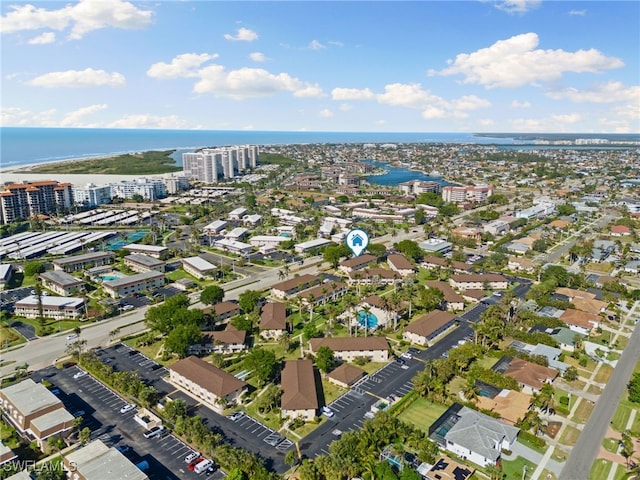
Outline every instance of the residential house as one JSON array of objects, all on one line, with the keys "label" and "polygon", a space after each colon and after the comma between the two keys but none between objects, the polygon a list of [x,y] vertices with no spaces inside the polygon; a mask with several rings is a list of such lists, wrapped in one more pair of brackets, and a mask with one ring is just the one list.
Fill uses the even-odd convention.
[{"label": "residential house", "polygon": [[167,258],[169,254],[169,250],[167,247],[150,245],[138,244],[129,244],[121,248],[128,251],[132,253],[136,253],[145,254],[162,260]]},{"label": "residential house", "polygon": [[40,316],[58,320],[80,318],[85,314],[85,302],[83,298],[75,297],[41,296],[31,295],[18,301],[14,305],[14,312],[16,316],[21,316],[27,318],[40,318]]},{"label": "residential house", "polygon": [[401,280],[400,274],[392,270],[378,267],[374,267],[370,268],[366,268],[362,270],[353,271],[348,274],[348,283],[353,284],[367,285],[369,284],[388,285]]},{"label": "residential house", "polygon": [[277,298],[286,299],[296,294],[301,291],[322,283],[322,278],[316,275],[307,274],[294,277],[272,285],[271,290],[271,295]]},{"label": "residential house", "polygon": [[510,256],[508,260],[507,268],[512,271],[522,271],[527,273],[531,273],[535,271],[535,264],[530,260],[525,258]]},{"label": "residential house", "polygon": [[377,258],[373,255],[365,254],[340,262],[338,269],[343,272],[349,274],[356,271],[362,270],[367,267],[371,264],[376,262]]},{"label": "residential house", "polygon": [[624,225],[615,225],[611,227],[610,231],[610,235],[616,237],[629,236],[633,233],[632,232],[630,228]]},{"label": "residential house", "polygon": [[103,288],[107,294],[114,298],[122,297],[141,292],[146,290],[150,290],[164,286],[165,281],[164,272],[149,271],[151,272],[140,273],[115,280],[105,281],[102,284]]},{"label": "residential house", "polygon": [[170,382],[176,386],[183,389],[191,396],[219,412],[223,410],[227,404],[236,403],[242,394],[246,392],[248,387],[247,383],[212,365],[194,356],[182,359],[168,367]]},{"label": "residential house", "polygon": [[213,315],[216,322],[221,322],[229,319],[241,314],[241,309],[238,303],[227,301],[222,301],[210,307],[203,308],[203,312],[205,316],[211,316]]},{"label": "residential house", "polygon": [[156,258],[143,254],[132,254],[124,257],[124,264],[133,271],[139,273],[143,273],[153,271],[160,272],[164,272],[166,266],[165,262]]},{"label": "residential house", "polygon": [[8,264],[0,264],[0,291],[4,290],[11,280],[13,276],[15,270],[12,264],[6,263]]},{"label": "residential house", "polygon": [[404,255],[400,254],[391,254],[387,256],[387,262],[392,270],[398,273],[400,276],[405,277],[409,275],[414,274],[416,269],[413,265]]},{"label": "residential house", "polygon": [[17,456],[10,448],[0,441],[0,466],[8,462],[17,458]]},{"label": "residential house", "polygon": [[428,464],[423,464],[426,466],[425,471],[421,470],[422,465],[417,470],[425,480],[469,480],[476,470],[473,468],[453,460],[447,456],[441,456],[434,465]]},{"label": "residential house", "polygon": [[316,417],[319,406],[313,364],[312,360],[304,359],[290,360],[286,362],[281,374],[281,386],[282,390],[281,405],[282,418],[300,418],[306,421],[311,421]]},{"label": "residential house", "polygon": [[261,310],[259,330],[260,328],[260,335],[266,339],[280,339],[288,330],[288,326],[286,318],[286,306],[284,303],[271,302],[264,304]]},{"label": "residential house", "polygon": [[54,270],[61,270],[68,273],[76,271],[81,271],[87,268],[100,266],[112,263],[114,256],[114,252],[104,251],[94,252],[63,258],[56,259],[52,261]]},{"label": "residential house", "polygon": [[191,355],[204,355],[214,353],[221,353],[225,354],[236,353],[246,349],[246,331],[237,329],[232,324],[227,324],[225,330],[213,331],[203,331],[200,342],[190,345],[187,352]]},{"label": "residential house", "polygon": [[574,309],[566,309],[560,318],[570,329],[584,335],[589,336],[592,329],[599,327],[602,318],[598,315]]},{"label": "residential house", "polygon": [[443,308],[448,311],[459,311],[464,310],[464,298],[459,294],[455,292],[451,286],[447,283],[443,281],[427,281],[426,285],[431,288],[435,288],[441,291],[444,295]]},{"label": "residential house", "polygon": [[348,286],[342,282],[333,282],[329,283],[324,283],[298,293],[297,296],[303,299],[304,303],[308,305],[311,303],[318,305],[324,304],[330,301],[336,301],[346,293],[348,292]]},{"label": "residential house", "polygon": [[215,274],[217,270],[216,266],[204,259],[198,256],[194,256],[181,259],[182,262],[183,270],[187,273],[198,279],[203,279],[211,276]]},{"label": "residential house", "polygon": [[445,258],[434,256],[425,256],[422,260],[421,266],[425,268],[442,269],[452,269],[454,272],[462,274],[472,272],[473,265]]},{"label": "residential house", "polygon": [[436,310],[422,316],[404,328],[403,339],[408,342],[424,346],[429,345],[431,341],[454,325],[456,316],[448,312]]},{"label": "residential house", "polygon": [[558,375],[558,371],[554,369],[546,367],[518,358],[513,358],[504,356],[493,366],[493,370],[515,379],[521,387],[521,391],[525,393],[532,394],[539,392],[545,383],[551,383]]},{"label": "residential house", "polygon": [[577,344],[581,343],[585,339],[585,335],[577,332],[568,328],[560,327],[552,328],[538,324],[531,328],[530,332],[539,332],[547,334],[556,341],[561,349],[569,352],[573,352]]},{"label": "residential house", "polygon": [[43,287],[61,296],[70,296],[79,294],[85,290],[85,282],[63,271],[58,271],[54,270],[40,274],[40,278]]},{"label": "residential house", "polygon": [[482,467],[493,465],[500,462],[503,450],[511,450],[519,432],[518,428],[508,425],[494,418],[462,405],[455,403],[429,427],[429,437],[440,444],[443,448],[455,454],[464,460],[468,460]]},{"label": "residential house", "polygon": [[[480,409],[499,414],[501,419],[510,425],[514,425],[524,418],[530,407],[532,400],[532,396],[523,392],[505,389],[495,389],[499,392],[493,392],[492,389],[486,388],[486,384],[482,385],[478,385],[478,383],[482,384],[484,382],[476,382],[483,394],[478,396],[475,400],[476,406]],[[491,392],[491,395],[485,395],[485,392]]]},{"label": "residential house", "polygon": [[389,359],[389,344],[385,337],[371,336],[369,337],[344,337],[322,338],[312,338],[310,341],[310,351],[312,355],[316,354],[319,348],[325,346],[332,350],[336,359],[343,361],[352,362],[355,358],[362,357],[368,358],[374,362],[387,362]]},{"label": "residential house", "polygon": [[358,367],[347,363],[343,363],[327,374],[326,376],[329,381],[343,388],[349,388],[367,375],[365,371]]},{"label": "residential house", "polygon": [[507,278],[499,274],[493,274],[460,274],[452,276],[449,281],[452,286],[460,290],[479,289],[484,289],[499,290],[508,288],[509,282]]}]

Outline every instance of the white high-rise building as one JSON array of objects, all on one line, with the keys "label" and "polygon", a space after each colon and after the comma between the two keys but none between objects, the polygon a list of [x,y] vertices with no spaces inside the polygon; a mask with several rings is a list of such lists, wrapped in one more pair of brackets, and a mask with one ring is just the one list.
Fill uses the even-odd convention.
[{"label": "white high-rise building", "polygon": [[188,178],[207,183],[215,183],[221,178],[229,179],[235,177],[241,173],[246,173],[251,170],[256,168],[259,158],[258,146],[246,145],[242,146],[221,147],[210,149],[204,149],[200,152],[190,153],[183,153],[183,165],[184,173]]},{"label": "white high-rise building", "polygon": [[111,185],[104,185],[98,186],[92,183],[88,183],[85,187],[73,187],[74,203],[85,206],[92,207],[96,207],[100,205],[111,203]]},{"label": "white high-rise building", "polygon": [[110,184],[112,199],[113,197],[126,198],[131,198],[137,194],[141,196],[146,200],[153,201],[167,196],[166,185],[161,179],[151,179],[141,178],[133,181],[122,181],[118,183],[114,183]]}]

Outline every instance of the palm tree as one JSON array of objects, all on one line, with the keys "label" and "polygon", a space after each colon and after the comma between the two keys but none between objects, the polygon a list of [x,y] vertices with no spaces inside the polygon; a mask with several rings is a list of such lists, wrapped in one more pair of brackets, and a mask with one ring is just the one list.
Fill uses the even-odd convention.
[{"label": "palm tree", "polygon": [[365,337],[367,337],[368,331],[369,325],[368,327],[370,316],[371,306],[367,304],[365,304],[362,308],[363,313],[364,311],[364,317],[363,315],[364,321],[364,325]]},{"label": "palm tree", "polygon": [[633,455],[634,451],[633,446],[633,441],[628,430],[626,430],[622,435],[620,443],[621,447],[621,454],[625,457],[626,461],[626,466],[628,470],[629,467],[629,458]]},{"label": "palm tree", "polygon": [[467,401],[472,402],[478,398],[480,391],[474,380],[469,377],[463,387],[462,392]]}]

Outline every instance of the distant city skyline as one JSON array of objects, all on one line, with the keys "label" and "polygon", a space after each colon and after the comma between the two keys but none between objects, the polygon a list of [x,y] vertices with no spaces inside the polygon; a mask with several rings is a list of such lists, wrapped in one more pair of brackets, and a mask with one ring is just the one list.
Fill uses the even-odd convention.
[{"label": "distant city skyline", "polygon": [[82,0],[75,2],[26,2],[8,0],[1,3],[2,99],[0,125],[11,126],[289,131],[640,133],[640,6],[639,2],[510,0],[381,2],[225,1],[135,2],[120,0]]}]

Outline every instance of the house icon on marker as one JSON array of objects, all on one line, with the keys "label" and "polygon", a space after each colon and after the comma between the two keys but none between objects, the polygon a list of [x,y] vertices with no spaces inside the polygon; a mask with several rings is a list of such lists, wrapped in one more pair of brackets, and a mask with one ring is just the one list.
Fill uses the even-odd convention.
[{"label": "house icon on marker", "polygon": [[363,245],[363,241],[362,237],[358,234],[355,234],[352,238],[352,246],[361,246]]}]

